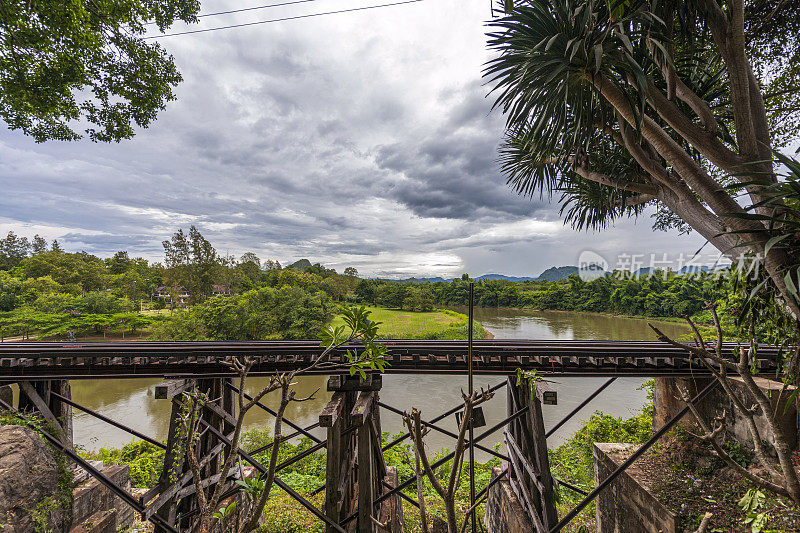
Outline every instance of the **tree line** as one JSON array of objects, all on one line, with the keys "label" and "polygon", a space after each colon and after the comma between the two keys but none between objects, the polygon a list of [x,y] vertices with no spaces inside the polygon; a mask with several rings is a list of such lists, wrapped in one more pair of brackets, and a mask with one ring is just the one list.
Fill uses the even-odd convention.
[{"label": "tree line", "polygon": [[[481,307],[507,307],[615,313],[619,314],[657,317],[675,317],[692,316],[701,311],[706,302],[720,300],[729,294],[728,286],[717,275],[705,273],[683,276],[668,271],[645,277],[627,278],[609,275],[587,281],[574,274],[562,280],[513,282],[505,280],[475,280],[474,297],[475,305]],[[407,310],[427,310],[437,306],[464,306],[469,304],[469,279],[456,279],[452,281],[419,283],[384,280],[361,279],[355,289],[355,295],[359,302]]]},{"label": "tree line", "polygon": [[[358,282],[356,269],[349,267],[342,276],[333,269],[302,260],[285,268],[276,260],[262,260],[252,251],[238,257],[221,255],[195,226],[187,232],[179,230],[163,243],[165,253],[163,263],[130,256],[127,251],[120,251],[105,259],[85,252],[66,253],[56,240],[50,245],[38,234],[31,241],[10,231],[0,242],[0,336],[9,337],[35,335],[41,337],[118,333],[152,326],[161,337],[185,338],[191,336],[213,339],[252,339],[312,337],[330,317],[336,302],[346,299]],[[176,292],[189,293],[187,308],[170,317],[137,314],[145,302],[149,308],[174,307],[176,299],[168,297]],[[153,297],[159,287],[167,287],[167,297]],[[219,291],[226,296],[214,296]]]}]

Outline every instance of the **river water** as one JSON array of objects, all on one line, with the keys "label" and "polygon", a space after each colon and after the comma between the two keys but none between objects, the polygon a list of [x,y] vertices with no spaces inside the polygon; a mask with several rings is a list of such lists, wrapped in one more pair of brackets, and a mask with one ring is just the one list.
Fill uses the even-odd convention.
[{"label": "river water", "polygon": [[[558,340],[656,340],[646,320],[604,316],[586,313],[480,308],[475,310],[475,319],[498,338]],[[169,401],[154,399],[153,389],[160,379],[131,379],[127,380],[112,380],[72,381],[72,394],[75,401],[155,438],[165,440],[168,427]],[[420,409],[424,419],[430,419],[460,403],[460,390],[467,387],[467,376],[419,375],[385,375],[383,388],[380,395],[382,401],[401,410]],[[619,416],[631,416],[641,407],[646,398],[646,391],[637,389],[645,380],[627,377],[619,379],[601,394],[580,413],[547,440],[550,446],[556,446],[567,438],[596,410]],[[544,406],[545,427],[552,426],[608,378],[554,377],[551,385],[558,393],[558,406]],[[103,446],[119,447],[132,440],[130,435],[75,409],[74,422],[75,443],[90,449],[97,449]],[[310,394],[320,387],[316,400],[290,405],[285,416],[303,427],[314,423],[330,395],[325,390],[326,377],[322,376],[303,377],[296,387],[298,398]],[[506,392],[502,389],[483,407],[487,425],[492,425],[506,417]],[[402,423],[399,416],[383,411],[381,415],[383,430],[395,433],[402,430]],[[271,423],[271,417],[256,407],[248,415],[245,426],[252,427]],[[426,439],[430,449],[452,447],[452,439],[432,431]],[[683,335],[687,330],[681,323],[659,323],[661,330],[669,336]],[[504,380],[499,376],[477,376],[475,382],[476,387],[493,385]],[[266,379],[252,379],[249,388],[252,393],[265,384]],[[484,444],[491,445],[503,439],[500,432],[487,438]],[[442,423],[453,432],[457,427],[452,416]],[[277,398],[267,396],[267,403],[275,405]],[[324,431],[318,429],[314,433],[323,437]]]}]

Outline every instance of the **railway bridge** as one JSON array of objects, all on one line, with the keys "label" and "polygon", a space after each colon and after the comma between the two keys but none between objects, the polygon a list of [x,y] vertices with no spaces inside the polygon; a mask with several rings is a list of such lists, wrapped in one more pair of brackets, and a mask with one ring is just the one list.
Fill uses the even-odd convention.
[{"label": "railway bridge", "polygon": [[[318,341],[200,342],[137,342],[70,343],[50,342],[0,343],[0,381],[161,377],[223,377],[231,373],[226,363],[234,357],[247,357],[256,361],[252,373],[265,374],[296,369],[306,366],[321,352]],[[662,342],[630,341],[474,340],[472,350],[473,372],[477,374],[512,374],[519,368],[564,376],[681,376],[703,374],[707,370],[692,361],[689,351]],[[381,340],[388,350],[386,373],[467,373],[469,366],[469,341],[413,340]],[[761,345],[759,349],[761,369],[770,369],[778,353],[777,348]],[[346,350],[358,351],[359,344],[347,345],[332,353],[331,360],[343,362]],[[730,343],[723,345],[723,354],[730,355],[736,345]]]},{"label": "railway bridge", "polygon": [[[227,479],[220,479],[221,455],[230,450],[239,392],[229,364],[234,358],[245,357],[255,362],[250,375],[265,375],[308,367],[322,351],[317,341],[268,341],[260,342],[33,342],[0,344],[0,409],[14,410],[24,418],[36,413],[56,431],[44,437],[161,531],[189,531],[198,512],[193,476],[181,451],[179,423],[183,393],[193,389],[209,393],[200,421],[204,431],[196,449],[205,487],[224,483],[226,497],[237,498],[239,468]],[[660,342],[501,340],[451,341],[381,340],[387,349],[387,373],[491,374],[508,376],[491,391],[506,389],[508,410],[504,420],[486,422],[487,428],[470,427],[468,446],[502,459],[505,469],[484,488],[471,490],[474,502],[486,497],[493,485],[507,478],[536,533],[556,533],[628,465],[623,466],[590,492],[550,475],[546,439],[620,376],[708,377],[707,372],[686,349]],[[284,418],[292,431],[285,439],[306,435],[314,446],[279,464],[275,483],[325,524],[326,533],[375,533],[382,530],[401,532],[398,516],[403,505],[420,505],[404,491],[416,478],[400,479],[385,464],[382,453],[410,437],[406,434],[385,445],[381,439],[381,414],[403,414],[399,409],[381,402],[382,375],[350,376],[346,373],[329,377],[327,389],[333,395],[314,424],[304,427]],[[80,457],[71,446],[72,409],[80,410],[165,450],[164,466],[159,482],[141,497],[134,497]],[[70,380],[131,379],[164,377],[154,396],[172,403],[172,413],[168,439],[164,443],[75,402],[70,395]],[[610,378],[551,429],[545,431],[541,404],[557,401],[557,392],[537,385],[533,396],[527,378],[517,376],[517,370],[536,370],[536,375],[603,376]],[[280,471],[312,453],[324,451],[327,458],[326,484],[313,492],[326,494],[321,508],[280,480]],[[552,491],[556,485],[584,496],[582,503],[560,521],[556,515]],[[465,407],[457,405],[422,423],[427,429],[457,438],[439,423]],[[774,370],[779,350],[760,345],[758,363],[763,370]],[[239,450],[240,459],[256,474],[265,474],[268,468],[252,455]],[[640,450],[644,451],[688,411],[686,407],[663,426]],[[503,430],[504,452],[480,443],[498,430]],[[331,353],[331,360],[343,362],[346,350],[360,350],[356,343]],[[17,403],[8,393],[11,383],[20,387]],[[452,459],[452,452],[431,465],[435,469]],[[257,406],[275,417],[277,412],[261,401]],[[722,354],[731,355],[737,346],[725,343]],[[326,438],[317,437],[311,430],[325,428]],[[716,382],[710,383],[694,400],[706,395]]]}]

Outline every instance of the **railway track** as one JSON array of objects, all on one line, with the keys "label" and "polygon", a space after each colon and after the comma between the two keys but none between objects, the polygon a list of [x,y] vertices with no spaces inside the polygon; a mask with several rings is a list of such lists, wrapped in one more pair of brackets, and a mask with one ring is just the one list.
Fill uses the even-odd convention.
[{"label": "railway track", "polygon": [[[318,341],[200,342],[88,342],[84,343],[34,342],[0,343],[0,381],[13,381],[21,379],[71,379],[218,376],[231,374],[224,363],[234,356],[247,356],[255,361],[252,373],[269,373],[307,366],[321,351]],[[493,339],[474,341],[473,364],[475,374],[506,374],[515,372],[517,368],[567,376],[608,376],[612,375],[659,376],[703,375],[707,372],[697,361],[693,361],[688,351],[662,342],[636,341],[558,341]],[[467,373],[467,341],[415,340],[381,340],[388,350],[386,373],[431,373],[458,374]],[[761,345],[758,352],[762,371],[774,370],[778,351],[774,346]],[[333,352],[332,361],[341,361],[346,350],[360,348],[357,344]],[[731,354],[736,345],[724,344],[723,353]]]}]

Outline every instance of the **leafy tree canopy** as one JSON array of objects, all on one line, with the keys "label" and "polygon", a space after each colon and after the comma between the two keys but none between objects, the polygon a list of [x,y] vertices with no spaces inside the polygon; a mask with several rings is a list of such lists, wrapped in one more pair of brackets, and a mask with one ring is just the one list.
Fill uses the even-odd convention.
[{"label": "leafy tree canopy", "polygon": [[4,0],[0,6],[0,116],[11,129],[19,129],[39,142],[50,140],[75,140],[83,137],[76,129],[85,125],[85,133],[92,141],[119,141],[134,136],[134,124],[145,128],[174,96],[173,89],[181,79],[172,57],[158,43],[141,39],[148,30],[164,30],[177,21],[196,22],[200,5],[198,0]]},{"label": "leafy tree canopy", "polygon": [[[772,214],[785,212],[786,203],[768,192],[780,181],[773,165],[774,150],[796,138],[800,121],[800,2],[796,0],[608,0],[506,0],[501,7],[506,14],[493,21],[488,45],[498,53],[485,70],[495,87],[496,104],[507,116],[507,137],[501,152],[502,165],[511,186],[524,195],[560,193],[563,217],[577,228],[602,227],[619,216],[639,214],[645,205],[658,205],[657,228],[694,229],[731,258],[746,251],[765,257],[764,265],[779,296],[799,319],[800,303],[792,289],[799,283],[790,245],[773,246],[770,240],[781,235],[782,224],[769,222]],[[762,218],[747,217],[750,210]]]}]

